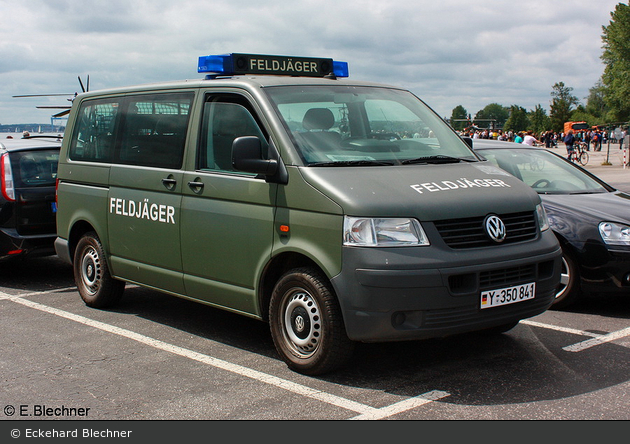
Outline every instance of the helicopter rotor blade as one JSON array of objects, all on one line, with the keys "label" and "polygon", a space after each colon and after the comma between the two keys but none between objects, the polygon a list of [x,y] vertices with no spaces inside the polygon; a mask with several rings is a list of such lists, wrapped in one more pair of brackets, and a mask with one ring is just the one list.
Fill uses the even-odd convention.
[{"label": "helicopter rotor blade", "polygon": [[60,93],[58,94],[36,94],[18,95],[11,96],[14,98],[35,97],[39,97],[56,96],[70,96],[74,94],[66,94]]},{"label": "helicopter rotor blade", "polygon": [[53,118],[57,118],[62,117],[69,114],[70,113],[70,109],[67,109],[52,116]]},{"label": "helicopter rotor blade", "polygon": [[78,80],[80,84],[82,90],[85,94],[86,90],[82,81],[80,77],[81,76],[78,76]]}]

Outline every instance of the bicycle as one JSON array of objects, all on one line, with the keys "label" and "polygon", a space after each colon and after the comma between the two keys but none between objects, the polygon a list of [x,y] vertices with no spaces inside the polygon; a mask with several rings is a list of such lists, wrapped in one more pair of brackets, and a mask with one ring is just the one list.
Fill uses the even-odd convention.
[{"label": "bicycle", "polygon": [[576,141],[570,155],[569,160],[572,162],[577,162],[584,166],[588,163],[589,159],[589,155],[586,149],[586,142],[580,142]]}]

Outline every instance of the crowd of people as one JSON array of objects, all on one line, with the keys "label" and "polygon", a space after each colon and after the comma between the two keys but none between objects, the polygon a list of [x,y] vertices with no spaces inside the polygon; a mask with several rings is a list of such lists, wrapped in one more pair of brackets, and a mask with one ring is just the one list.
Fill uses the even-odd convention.
[{"label": "crowd of people", "polygon": [[[557,147],[559,142],[564,142],[568,135],[562,132],[546,131],[539,134],[536,134],[531,131],[522,131],[518,132],[487,129],[471,129],[461,132],[462,136],[474,139],[492,139],[539,146],[544,146],[547,148]],[[609,132],[597,129],[589,129],[585,130],[580,130],[573,133],[574,143],[580,142],[584,143],[587,151],[601,151],[603,145],[609,142],[619,144],[619,148],[622,149],[624,138],[628,133],[625,129],[621,131],[621,137],[617,138],[614,131]]]}]

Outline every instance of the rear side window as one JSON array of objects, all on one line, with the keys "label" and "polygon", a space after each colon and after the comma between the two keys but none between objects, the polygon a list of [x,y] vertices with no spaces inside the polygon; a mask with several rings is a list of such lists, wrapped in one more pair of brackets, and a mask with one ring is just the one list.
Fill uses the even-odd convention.
[{"label": "rear side window", "polygon": [[114,127],[118,111],[120,107],[118,100],[112,99],[106,100],[95,100],[83,102],[78,113],[77,121],[71,142],[69,155],[71,160],[81,160],[99,162],[112,162],[114,155]]},{"label": "rear side window", "polygon": [[11,159],[12,169],[14,174],[15,186],[20,188],[25,187],[50,186],[55,185],[57,174],[57,168],[59,157],[59,150],[38,150],[36,151],[19,151],[11,153]]},{"label": "rear side window", "polygon": [[125,112],[123,116],[122,133],[120,148],[120,163],[167,168],[180,168],[182,164],[190,110],[194,95],[190,93],[184,94],[161,94],[130,97],[125,105]]},{"label": "rear side window", "polygon": [[181,168],[190,111],[194,93],[168,93],[166,94],[148,94],[128,96],[121,98],[91,100],[83,102],[79,111],[69,150],[71,160],[113,163],[168,168]]}]

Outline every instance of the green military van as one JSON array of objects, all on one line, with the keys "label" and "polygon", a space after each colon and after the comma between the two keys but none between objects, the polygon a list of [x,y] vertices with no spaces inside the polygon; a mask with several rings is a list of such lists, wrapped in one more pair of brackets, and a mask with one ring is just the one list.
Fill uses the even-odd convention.
[{"label": "green military van", "polygon": [[79,293],[89,307],[110,307],[121,298],[126,281],[266,321],[279,354],[292,370],[313,375],[331,371],[348,362],[355,342],[414,340],[484,330],[499,332],[510,330],[522,319],[543,313],[552,303],[560,280],[561,252],[536,193],[520,181],[478,157],[448,125],[416,96],[403,88],[349,80],[347,64],[329,59],[243,54],[200,57],[198,71],[207,75],[199,80],[146,85],[83,93],[73,101],[58,167],[56,252],[72,264]]}]

